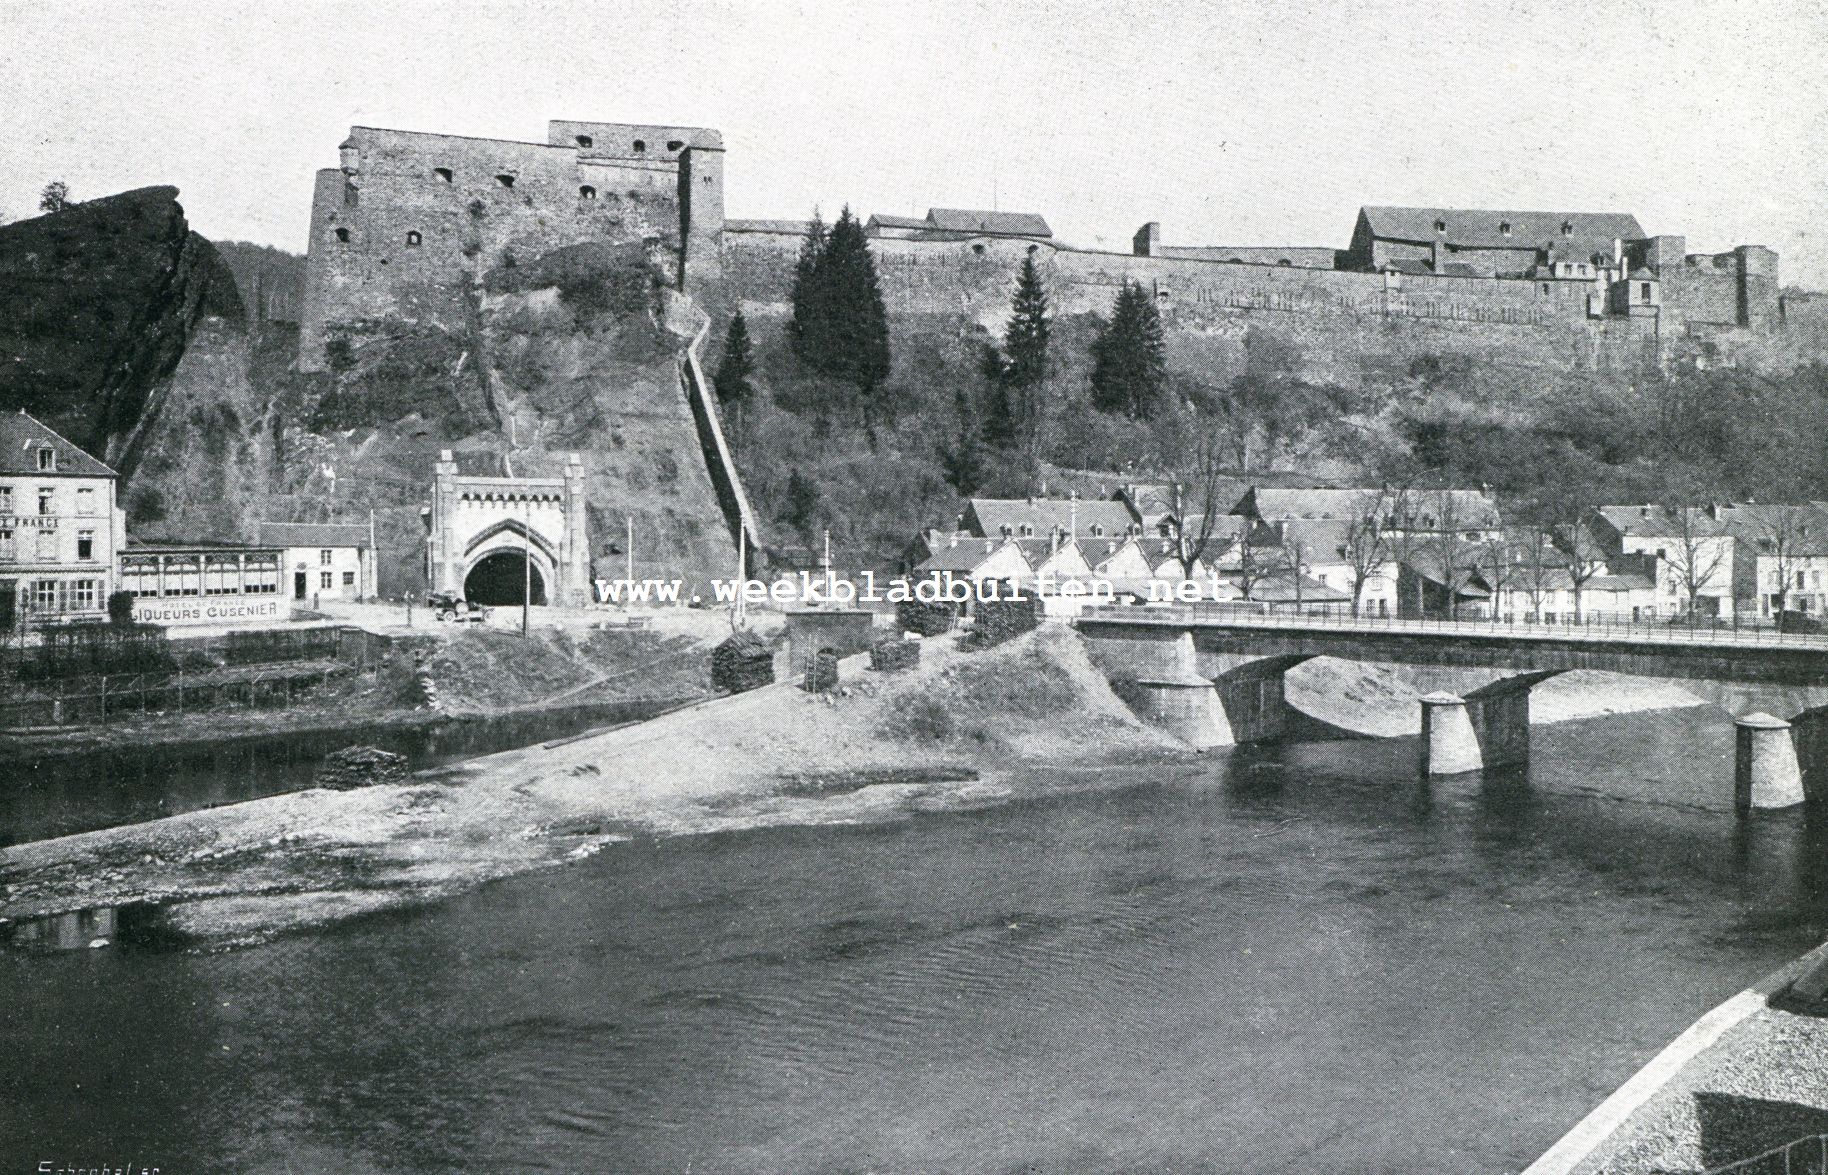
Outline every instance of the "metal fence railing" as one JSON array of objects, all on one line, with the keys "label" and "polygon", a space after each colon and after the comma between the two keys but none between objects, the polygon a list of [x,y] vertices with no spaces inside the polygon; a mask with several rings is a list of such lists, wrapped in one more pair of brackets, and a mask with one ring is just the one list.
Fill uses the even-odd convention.
[{"label": "metal fence railing", "polygon": [[328,662],[306,662],[252,669],[132,673],[61,679],[14,688],[0,701],[0,729],[17,729],[101,725],[125,717],[152,714],[183,714],[223,707],[276,708],[289,706],[316,691],[332,678],[356,671],[350,665]]},{"label": "metal fence railing", "polygon": [[1778,632],[1775,628],[1669,621],[1636,620],[1608,615],[1585,615],[1578,624],[1569,617],[1558,623],[1543,623],[1526,616],[1494,616],[1465,619],[1434,617],[1354,616],[1347,614],[1272,609],[1269,605],[1242,603],[1205,603],[1161,605],[1109,605],[1086,607],[1080,619],[1159,623],[1165,621],[1233,627],[1312,629],[1368,633],[1407,632],[1511,637],[1543,640],[1626,641],[1664,646],[1790,647],[1828,652],[1828,635]]},{"label": "metal fence railing", "polygon": [[1800,1138],[1757,1155],[1707,1170],[1703,1175],[1809,1175],[1828,1175],[1828,1134],[1819,1134]]}]

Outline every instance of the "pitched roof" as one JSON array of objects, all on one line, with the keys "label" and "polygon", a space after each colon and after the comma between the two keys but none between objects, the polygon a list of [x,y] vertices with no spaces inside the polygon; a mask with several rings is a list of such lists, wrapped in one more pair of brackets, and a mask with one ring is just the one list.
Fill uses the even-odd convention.
[{"label": "pitched roof", "polygon": [[1717,517],[1706,507],[1693,506],[1680,508],[1687,514],[1686,524],[1672,509],[1659,505],[1600,506],[1595,512],[1622,535],[1642,537],[1674,537],[1685,533],[1705,537],[1723,537],[1729,535],[1731,526],[1729,517]]},{"label": "pitched roof", "polygon": [[866,227],[878,227],[912,229],[925,229],[933,227],[931,222],[926,219],[880,214],[872,214],[867,223]]},{"label": "pitched roof", "polygon": [[369,544],[369,529],[365,524],[293,523],[264,521],[259,524],[257,541],[270,546],[327,548],[334,547],[349,547],[366,548]]},{"label": "pitched roof", "polygon": [[1726,507],[1721,512],[1721,521],[1730,534],[1750,546],[1755,554],[1772,554],[1780,541],[1788,556],[1799,557],[1828,555],[1828,508],[1819,502],[1797,505],[1774,503],[1745,503]]},{"label": "pitched roof", "polygon": [[[1070,499],[1002,499],[968,498],[966,514],[974,516],[983,536],[1000,536],[1006,526],[1011,535],[1021,537],[1046,537],[1057,527],[1064,535],[1077,517],[1077,538],[1093,538],[1093,526],[1102,526],[1105,538],[1127,534],[1133,520],[1128,509],[1121,502],[1080,499],[1076,503]],[[1031,535],[1022,536],[1023,525],[1031,528]]]},{"label": "pitched roof", "polygon": [[[944,546],[934,552],[914,568],[915,573],[942,571],[969,572],[975,570],[1008,543],[1002,540],[979,538],[961,538],[956,546]],[[1021,556],[1020,546],[1015,551]]]},{"label": "pitched roof", "polygon": [[926,219],[932,228],[949,231],[981,234],[1051,238],[1052,232],[1045,219],[1036,214],[960,209],[930,208]]},{"label": "pitched roof", "polygon": [[[117,476],[113,470],[46,425],[20,410],[14,413],[0,413],[0,475],[51,474],[111,477]],[[54,449],[56,469],[40,470],[36,451],[46,447]]]},{"label": "pitched roof", "polygon": [[[1387,514],[1394,498],[1379,489],[1283,489],[1255,487],[1233,510],[1242,513],[1254,505],[1257,516],[1268,521],[1303,520],[1352,520],[1375,508]],[[1408,496],[1414,518],[1439,515],[1443,495],[1447,495],[1458,529],[1493,529],[1501,524],[1495,500],[1476,489],[1414,491]]]},{"label": "pitched roof", "polygon": [[1248,594],[1250,600],[1266,602],[1294,602],[1298,599],[1304,603],[1325,603],[1350,602],[1351,595],[1308,576],[1300,576],[1298,596],[1295,576],[1286,574],[1263,577],[1253,584]]},{"label": "pitched roof", "polygon": [[[1614,240],[1644,240],[1645,234],[1633,215],[1625,213],[1607,213],[1462,209],[1386,206],[1363,206],[1360,210],[1374,237],[1420,243],[1431,243],[1439,234],[1448,245],[1461,248],[1541,248],[1548,244],[1577,253],[1610,252]],[[1445,225],[1444,231],[1435,229],[1437,222]]]}]

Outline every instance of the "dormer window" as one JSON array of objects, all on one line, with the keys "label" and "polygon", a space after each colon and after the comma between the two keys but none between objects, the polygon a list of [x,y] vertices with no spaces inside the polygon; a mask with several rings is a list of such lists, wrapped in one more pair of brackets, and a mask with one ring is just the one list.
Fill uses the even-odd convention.
[{"label": "dormer window", "polygon": [[419,247],[422,243],[422,234],[415,230],[407,232],[405,238],[405,244],[409,247]]},{"label": "dormer window", "polygon": [[433,169],[434,177],[440,182],[448,184],[453,183],[453,171],[449,168],[439,167]]},{"label": "dormer window", "polygon": [[1023,524],[1020,529],[1021,537],[1032,537],[1034,532],[1032,525],[1027,524]]},{"label": "dormer window", "polygon": [[515,184],[516,177],[510,174],[503,173],[495,176],[495,179],[499,186],[505,189],[512,189]]},{"label": "dormer window", "polygon": [[1571,236],[1573,231],[1573,225],[1571,221],[1564,221],[1561,226],[1561,232],[1563,236]]},{"label": "dormer window", "polygon": [[647,145],[644,140],[637,139],[633,141],[632,146],[633,151],[638,154],[645,153]]},{"label": "dormer window", "polygon": [[1100,524],[1092,524],[1091,531],[1094,537],[1103,537],[1105,533],[1104,527]]},{"label": "dormer window", "polygon": [[344,243],[350,242],[350,231],[346,228],[338,228],[334,230],[335,239],[339,242]]},{"label": "dormer window", "polygon": [[592,148],[594,144],[593,138],[588,135],[577,135],[575,138],[576,145],[580,148],[587,149]]},{"label": "dormer window", "polygon": [[54,471],[56,467],[56,454],[54,449],[49,447],[42,447],[37,450],[37,467],[39,471]]},{"label": "dormer window", "polygon": [[685,145],[683,141],[674,139],[667,142],[666,147],[667,151],[675,152],[680,151]]},{"label": "dormer window", "polygon": [[581,185],[579,189],[579,198],[583,200],[595,200],[597,197],[597,192],[593,185]]},{"label": "dormer window", "polygon": [[1509,221],[1500,223],[1500,231],[1504,236],[1509,237],[1512,233],[1512,225]]},{"label": "dormer window", "polygon": [[1444,233],[1447,227],[1446,222],[1438,219],[1434,223],[1434,228],[1437,233]]}]

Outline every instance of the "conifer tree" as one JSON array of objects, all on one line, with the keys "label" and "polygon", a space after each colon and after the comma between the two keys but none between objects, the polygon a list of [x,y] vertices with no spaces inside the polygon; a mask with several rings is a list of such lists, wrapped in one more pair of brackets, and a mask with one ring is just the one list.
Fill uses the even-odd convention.
[{"label": "conifer tree", "polygon": [[821,500],[818,485],[797,467],[792,467],[786,489],[783,516],[783,521],[804,539],[809,538]]},{"label": "conifer tree", "polygon": [[755,368],[745,317],[739,308],[733,316],[727,331],[721,360],[713,381],[719,402],[727,406],[740,403],[750,398],[754,390],[749,380]]},{"label": "conifer tree", "polygon": [[50,182],[42,189],[38,207],[41,212],[54,213],[68,208],[72,203],[67,184],[60,180]]},{"label": "conifer tree", "polygon": [[787,327],[790,346],[796,358],[807,362],[806,338],[810,325],[822,315],[822,291],[819,277],[828,242],[828,231],[817,208],[815,208],[797,258],[792,296],[792,315]]},{"label": "conifer tree", "polygon": [[1151,416],[1162,399],[1167,376],[1163,330],[1159,314],[1150,296],[1135,282],[1126,282],[1114,301],[1112,316],[1093,344],[1092,395],[1094,406],[1103,411],[1147,420]]},{"label": "conifer tree", "polygon": [[1002,348],[988,347],[983,366],[991,385],[985,412],[985,440],[994,445],[1012,447],[1033,439],[1040,423],[1039,388],[1047,373],[1050,328],[1047,296],[1032,255],[1025,257],[1019,276]]},{"label": "conifer tree", "polygon": [[818,372],[858,387],[867,420],[872,416],[877,391],[888,377],[891,364],[886,311],[863,226],[846,206],[829,234],[823,255],[813,272],[813,312],[802,336],[803,359]]},{"label": "conifer tree", "polygon": [[739,308],[733,316],[725,338],[723,353],[713,381],[719,403],[733,416],[733,436],[740,442],[744,409],[754,390],[750,380],[755,368],[745,317]]}]

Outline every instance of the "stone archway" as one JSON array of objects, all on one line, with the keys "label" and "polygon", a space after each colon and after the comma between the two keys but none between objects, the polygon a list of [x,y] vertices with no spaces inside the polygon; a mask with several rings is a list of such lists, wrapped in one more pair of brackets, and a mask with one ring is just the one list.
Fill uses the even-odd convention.
[{"label": "stone archway", "polygon": [[590,567],[583,468],[579,456],[571,455],[560,478],[459,476],[452,452],[441,453],[430,509],[424,512],[427,525],[426,568],[431,590],[459,595],[478,603],[520,605],[530,559],[535,587],[531,603],[582,606],[590,601]]},{"label": "stone archway", "polygon": [[530,585],[530,603],[537,607],[548,603],[545,576],[538,560],[529,561],[524,551],[497,550],[477,560],[465,578],[463,595],[469,602],[490,606],[520,606]]}]

